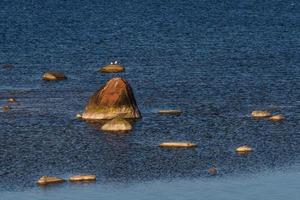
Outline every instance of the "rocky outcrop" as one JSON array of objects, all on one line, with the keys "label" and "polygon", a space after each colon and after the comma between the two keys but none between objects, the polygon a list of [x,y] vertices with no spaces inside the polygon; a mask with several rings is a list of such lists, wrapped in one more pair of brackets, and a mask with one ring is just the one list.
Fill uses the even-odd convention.
[{"label": "rocky outcrop", "polygon": [[60,72],[48,72],[44,74],[42,78],[43,80],[50,81],[64,80],[68,78],[62,73]]},{"label": "rocky outcrop", "polygon": [[124,119],[119,117],[117,117],[103,125],[101,128],[101,130],[106,131],[128,131],[132,130],[132,127],[130,123]]},{"label": "rocky outcrop", "polygon": [[251,114],[253,118],[264,118],[272,116],[271,115],[271,113],[267,111],[263,111],[257,110],[259,111],[253,111]]},{"label": "rocky outcrop", "polygon": [[124,79],[120,78],[111,79],[103,86],[91,96],[86,107],[84,112],[82,115],[83,119],[91,120],[106,119],[112,119],[116,117],[129,118],[140,118],[141,116],[140,112],[137,106],[132,90],[130,86]]},{"label": "rocky outcrop", "polygon": [[125,70],[123,66],[116,64],[112,64],[108,65],[104,67],[103,66],[100,70],[100,72],[105,73],[117,73],[124,72]]}]

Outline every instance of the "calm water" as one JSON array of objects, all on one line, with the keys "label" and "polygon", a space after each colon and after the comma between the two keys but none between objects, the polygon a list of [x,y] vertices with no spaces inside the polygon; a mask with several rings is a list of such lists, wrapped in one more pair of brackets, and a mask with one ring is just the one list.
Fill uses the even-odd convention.
[{"label": "calm water", "polygon": [[[195,183],[207,187],[205,181],[221,189],[227,190],[226,180],[236,186],[249,176],[266,176],[270,185],[286,192],[290,184],[278,185],[275,172],[288,171],[293,168],[293,172],[299,175],[300,147],[300,3],[294,0],[242,1],[235,0],[225,1],[167,1],[163,0],[145,1],[58,1],[11,1],[1,0],[0,5],[0,64],[12,63],[14,67],[10,69],[0,67],[0,106],[6,105],[7,98],[13,96],[18,101],[9,112],[0,111],[0,194],[18,195],[29,200],[31,191],[40,191],[34,183],[41,175],[55,175],[63,177],[79,173],[95,173],[99,179],[95,184],[87,187],[67,186],[53,188],[53,192],[62,195],[77,195],[73,190],[81,192],[89,191],[101,197],[102,186],[110,188],[107,195],[113,197],[120,184],[129,198],[130,192],[154,184],[162,190],[172,187],[187,188],[191,198],[210,196],[215,190],[201,190],[197,187],[184,187]],[[100,131],[99,125],[87,123],[73,119],[77,112],[82,112],[89,96],[113,76],[122,76],[130,83],[143,116],[134,126],[134,130],[130,134],[120,135],[107,134]],[[268,109],[275,113],[283,113],[287,119],[281,123],[273,123],[265,120],[257,121],[251,119],[250,114],[253,109]],[[189,140],[199,144],[198,148],[191,150],[166,150],[158,148],[158,144],[167,140]],[[118,75],[99,74],[97,68],[117,59],[126,67],[126,72]],[[49,70],[63,71],[68,77],[67,81],[48,83],[41,81],[42,74]],[[162,116],[155,113],[161,108],[180,108],[185,112],[180,116]],[[247,156],[237,156],[233,149],[242,144],[249,144],[256,150]],[[220,174],[216,177],[210,177],[206,170],[212,166],[218,167]],[[286,183],[300,183],[294,180],[292,175],[285,175]],[[256,182],[249,182],[255,190],[263,180]],[[248,194],[242,199],[252,199]],[[267,196],[270,192],[260,191]],[[177,194],[169,194],[175,198]]]}]

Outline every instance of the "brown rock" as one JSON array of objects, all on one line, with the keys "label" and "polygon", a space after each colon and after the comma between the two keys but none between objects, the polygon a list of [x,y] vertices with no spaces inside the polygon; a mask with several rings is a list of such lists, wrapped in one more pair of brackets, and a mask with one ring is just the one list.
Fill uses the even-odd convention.
[{"label": "brown rock", "polygon": [[82,118],[90,120],[105,119],[112,119],[119,116],[123,118],[140,118],[141,116],[140,112],[137,106],[132,90],[130,86],[124,79],[120,78],[111,79],[103,86],[91,96],[85,109],[84,113],[82,114]]},{"label": "brown rock", "polygon": [[165,148],[190,148],[197,147],[197,144],[189,142],[166,142],[162,143],[158,146]]},{"label": "brown rock", "polygon": [[8,98],[8,100],[7,101],[11,103],[12,103],[16,102],[16,99],[14,98]]},{"label": "brown rock", "polygon": [[123,66],[116,64],[112,64],[108,65],[104,67],[103,66],[100,70],[100,72],[105,73],[117,73],[124,72],[125,70]]},{"label": "brown rock", "polygon": [[267,111],[263,111],[257,110],[259,111],[253,111],[251,114],[253,118],[266,118],[271,116],[271,113]]},{"label": "brown rock", "polygon": [[82,182],[91,181],[96,181],[96,175],[76,175],[78,176],[73,176],[69,178],[69,181],[73,182],[77,182],[84,181]]},{"label": "brown rock", "polygon": [[44,74],[42,78],[43,80],[50,81],[64,80],[68,78],[62,73],[60,72],[48,72]]},{"label": "brown rock", "polygon": [[10,109],[10,107],[8,106],[2,106],[2,110],[5,112],[9,111]]},{"label": "brown rock", "polygon": [[55,184],[64,182],[65,180],[60,178],[48,176],[43,176],[36,182],[40,185],[42,185]]},{"label": "brown rock", "polygon": [[105,124],[101,127],[101,130],[106,131],[128,131],[132,130],[132,127],[130,123],[124,119],[120,117],[117,117],[113,119]]},{"label": "brown rock", "polygon": [[212,175],[216,175],[218,172],[216,168],[214,167],[212,167],[208,169],[208,173]]},{"label": "brown rock", "polygon": [[282,121],[285,119],[283,115],[279,114],[277,115],[272,116],[268,119],[275,122]]},{"label": "brown rock", "polygon": [[247,145],[242,145],[244,146],[241,146],[237,148],[236,147],[236,151],[235,149],[236,153],[241,154],[246,154],[253,151],[252,147],[251,147]]}]

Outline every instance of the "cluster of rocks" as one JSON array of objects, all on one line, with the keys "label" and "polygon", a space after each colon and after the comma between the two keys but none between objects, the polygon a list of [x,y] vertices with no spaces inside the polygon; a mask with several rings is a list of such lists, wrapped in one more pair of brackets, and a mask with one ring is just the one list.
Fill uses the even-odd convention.
[{"label": "cluster of rocks", "polygon": [[254,119],[267,119],[271,121],[277,122],[282,121],[285,119],[283,115],[282,114],[278,114],[272,115],[272,113],[268,111],[262,110],[255,110],[257,111],[253,111],[251,114]]}]

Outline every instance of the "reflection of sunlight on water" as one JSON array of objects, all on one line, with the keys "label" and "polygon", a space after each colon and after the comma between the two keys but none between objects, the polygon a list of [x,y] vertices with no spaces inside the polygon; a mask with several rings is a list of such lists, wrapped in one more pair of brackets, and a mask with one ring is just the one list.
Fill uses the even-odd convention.
[{"label": "reflection of sunlight on water", "polygon": [[88,199],[86,200],[101,199],[127,200],[136,199],[160,199],[193,200],[204,199],[241,200],[255,199],[272,200],[281,200],[283,199],[294,200],[298,199],[300,183],[300,174],[299,170],[293,171],[285,172],[279,171],[263,172],[255,175],[247,176],[203,178],[187,179],[175,179],[171,181],[154,181],[127,183],[117,183],[119,182],[101,184],[95,183],[76,184],[70,183],[66,183],[54,186],[41,188],[37,187],[29,191],[19,192],[5,192],[0,196],[7,200],[16,200],[14,199],[27,200],[37,199],[42,200],[60,199],[69,200],[77,200]]}]

